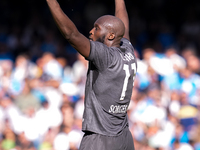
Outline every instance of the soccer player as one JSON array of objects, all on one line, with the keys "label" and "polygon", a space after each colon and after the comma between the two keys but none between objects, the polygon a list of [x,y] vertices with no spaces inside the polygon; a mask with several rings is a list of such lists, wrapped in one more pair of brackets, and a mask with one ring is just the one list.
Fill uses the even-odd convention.
[{"label": "soccer player", "polygon": [[134,80],[136,73],[136,59],[134,55],[134,49],[129,40],[129,20],[124,0],[115,0],[115,16],[107,15],[101,17],[97,19],[92,30],[91,29],[89,39],[79,32],[75,25],[61,9],[57,1],[55,0],[46,0],[55,21],[58,27],[66,40],[82,55],[89,61],[89,65],[85,90],[85,108],[83,118],[82,129],[85,133],[80,146],[80,150],[134,150],[133,138],[129,130],[128,123],[127,111],[131,96]]}]

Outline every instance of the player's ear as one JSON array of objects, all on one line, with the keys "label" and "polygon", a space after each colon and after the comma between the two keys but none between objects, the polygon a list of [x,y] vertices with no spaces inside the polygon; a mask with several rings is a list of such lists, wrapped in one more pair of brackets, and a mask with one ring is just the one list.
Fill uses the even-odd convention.
[{"label": "player's ear", "polygon": [[115,34],[113,33],[109,33],[108,40],[112,41],[113,40],[115,39]]}]

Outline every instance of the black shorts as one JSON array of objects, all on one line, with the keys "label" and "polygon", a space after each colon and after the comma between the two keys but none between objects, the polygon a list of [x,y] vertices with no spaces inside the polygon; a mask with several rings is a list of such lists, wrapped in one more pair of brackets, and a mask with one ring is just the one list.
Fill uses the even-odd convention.
[{"label": "black shorts", "polygon": [[134,146],[133,139],[131,133],[127,127],[126,129],[124,129],[120,135],[116,136],[107,136],[94,133],[90,132],[86,132],[83,137],[82,142],[81,142],[79,150],[134,150]]}]

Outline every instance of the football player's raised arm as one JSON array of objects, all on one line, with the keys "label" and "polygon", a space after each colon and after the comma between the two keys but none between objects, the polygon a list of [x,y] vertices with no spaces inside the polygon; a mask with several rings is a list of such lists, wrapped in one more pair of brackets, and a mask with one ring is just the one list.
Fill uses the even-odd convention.
[{"label": "football player's raised arm", "polygon": [[124,0],[115,0],[115,16],[121,19],[123,22],[125,26],[125,31],[124,38],[128,38],[126,39],[130,40],[129,33],[129,20],[128,15],[125,4]]},{"label": "football player's raised arm", "polygon": [[85,37],[85,36],[80,33],[75,25],[69,18],[62,10],[57,0],[46,0],[50,10],[55,22],[57,25],[62,34],[67,41],[82,55],[87,58],[89,56],[90,52],[90,43],[89,39]]}]

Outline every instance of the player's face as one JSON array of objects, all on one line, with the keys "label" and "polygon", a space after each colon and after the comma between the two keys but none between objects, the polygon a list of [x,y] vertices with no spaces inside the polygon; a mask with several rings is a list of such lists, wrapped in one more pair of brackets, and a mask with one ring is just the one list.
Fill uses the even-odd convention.
[{"label": "player's face", "polygon": [[92,41],[98,41],[104,43],[105,39],[105,38],[107,34],[108,33],[106,28],[104,27],[106,26],[103,26],[102,20],[97,20],[94,24],[94,28],[89,32],[90,34],[89,39]]}]

